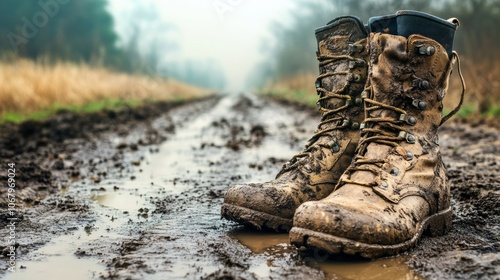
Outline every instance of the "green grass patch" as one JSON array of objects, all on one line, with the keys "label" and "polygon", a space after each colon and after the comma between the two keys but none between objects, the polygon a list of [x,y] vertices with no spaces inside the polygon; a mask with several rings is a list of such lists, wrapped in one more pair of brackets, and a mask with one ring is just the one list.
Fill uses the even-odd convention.
[{"label": "green grass patch", "polygon": [[[468,118],[476,114],[478,110],[477,110],[476,106],[465,104],[460,108],[460,110],[453,116],[461,118]],[[443,112],[443,116],[447,115],[452,111],[449,109],[444,109]]]},{"label": "green grass patch", "polygon": [[466,104],[465,103],[455,115],[461,118],[467,118],[471,116],[475,113],[477,112],[477,108],[475,106]]},{"label": "green grass patch", "polygon": [[4,112],[0,117],[0,125],[8,122],[15,123],[20,123],[29,120],[37,120],[39,121],[44,120],[52,116],[61,110],[65,110],[73,112],[82,113],[91,113],[101,111],[103,110],[118,109],[126,107],[131,107],[133,108],[145,103],[142,101],[114,99],[106,99],[92,102],[82,105],[68,105],[54,104],[52,107],[31,113],[9,112]]},{"label": "green grass patch", "polygon": [[297,90],[293,91],[285,90],[270,90],[272,91],[267,91],[259,92],[259,94],[272,97],[278,99],[286,100],[296,102],[307,105],[311,107],[316,107],[317,97],[317,95],[313,94],[312,94],[304,90]]},{"label": "green grass patch", "polygon": [[[500,115],[500,106],[498,106],[494,105],[487,109],[486,111],[480,112],[476,105],[466,104],[461,107],[461,109],[456,113],[456,117],[463,118],[461,119],[476,118],[484,118],[499,117]],[[443,114],[447,114],[451,111],[449,110],[444,110]]]},{"label": "green grass patch", "polygon": [[500,115],[500,106],[493,106],[487,110],[485,114],[486,116],[491,117],[499,117]]}]

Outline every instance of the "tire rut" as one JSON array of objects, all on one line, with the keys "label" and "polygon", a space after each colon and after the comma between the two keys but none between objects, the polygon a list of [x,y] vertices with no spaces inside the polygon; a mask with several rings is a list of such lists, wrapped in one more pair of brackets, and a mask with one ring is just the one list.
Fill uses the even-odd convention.
[{"label": "tire rut", "polygon": [[[371,279],[398,278],[420,279],[419,274],[432,278],[494,278],[498,276],[499,248],[498,228],[500,184],[498,175],[499,169],[500,132],[490,128],[453,124],[443,127],[440,132],[442,151],[451,181],[454,204],[454,228],[449,235],[436,238],[424,238],[416,249],[402,256],[368,262],[357,259],[333,258],[316,251],[303,256],[288,244],[288,235],[269,232],[254,232],[219,217],[225,191],[233,184],[268,181],[273,178],[283,163],[300,150],[317,125],[318,117],[305,110],[252,95],[231,95],[197,102],[166,110],[131,112],[125,115],[110,113],[102,121],[97,117],[88,117],[96,125],[84,124],[85,129],[67,134],[72,136],[54,144],[44,142],[46,132],[18,136],[30,147],[4,146],[2,153],[18,163],[26,173],[25,197],[34,199],[18,209],[17,273],[5,275],[7,279],[53,278],[71,273],[73,279],[107,278],[130,279],[219,279],[223,278],[248,279],[308,279],[355,278],[373,275]],[[40,186],[48,190],[45,199],[29,196]],[[5,237],[9,232],[3,227],[0,233]],[[16,133],[17,127],[9,127],[9,133]],[[0,139],[17,139],[0,134]],[[7,263],[2,261],[0,268],[5,271]],[[67,120],[79,119],[74,117],[58,117]],[[4,247],[3,261],[8,250]],[[50,126],[57,126],[56,120]]]}]

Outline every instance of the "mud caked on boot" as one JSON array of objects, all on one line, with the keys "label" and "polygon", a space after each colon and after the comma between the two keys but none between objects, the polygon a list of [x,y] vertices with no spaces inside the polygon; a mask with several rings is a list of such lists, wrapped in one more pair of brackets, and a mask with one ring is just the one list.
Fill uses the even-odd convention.
[{"label": "mud caked on boot", "polygon": [[[342,176],[334,192],[323,200],[304,203],[297,209],[290,234],[291,243],[298,247],[319,248],[331,253],[359,254],[368,258],[396,254],[414,246],[424,232],[433,235],[441,235],[450,229],[452,216],[450,204],[450,190],[439,150],[437,129],[450,115],[442,118],[443,100],[448,87],[448,82],[452,67],[458,56],[452,51],[453,37],[458,21],[449,22],[423,13],[406,11],[400,12],[388,19],[397,21],[397,35],[376,32],[369,35],[368,46],[370,54],[369,73],[366,89],[362,94],[365,105],[365,119],[361,126],[361,137],[355,158]],[[434,38],[425,37],[423,33]]]},{"label": "mud caked on boot", "polygon": [[266,228],[281,231],[289,231],[292,226],[292,219],[297,207],[307,201],[322,199],[331,193],[338,180],[351,161],[360,136],[359,125],[364,118],[360,95],[364,87],[367,74],[367,51],[365,47],[368,34],[360,20],[354,17],[341,17],[316,30],[318,45],[319,75],[315,83],[319,97],[317,105],[322,112],[322,118],[315,133],[307,143],[303,151],[286,163],[275,179],[269,182],[234,186],[226,193],[221,211],[222,217],[260,229]]}]

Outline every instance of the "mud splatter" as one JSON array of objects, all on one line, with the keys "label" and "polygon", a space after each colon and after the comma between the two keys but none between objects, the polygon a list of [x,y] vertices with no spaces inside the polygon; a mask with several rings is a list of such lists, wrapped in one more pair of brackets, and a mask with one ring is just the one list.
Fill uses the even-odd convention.
[{"label": "mud splatter", "polygon": [[[18,170],[18,194],[16,251],[18,259],[16,276],[27,279],[31,277],[56,277],[69,272],[54,267],[70,267],[74,279],[105,278],[155,279],[160,278],[245,279],[342,279],[349,278],[384,279],[397,277],[411,279],[423,277],[444,279],[471,278],[494,279],[500,276],[499,196],[500,190],[499,130],[483,126],[471,126],[461,123],[449,124],[440,130],[442,152],[451,182],[454,207],[454,227],[450,234],[435,238],[423,238],[416,249],[395,258],[370,261],[341,257],[332,257],[317,252],[301,255],[288,243],[286,234],[253,232],[220,218],[220,208],[225,191],[233,184],[268,180],[273,178],[283,163],[300,149],[316,127],[318,116],[307,108],[251,96],[228,96],[181,105],[160,104],[138,109],[128,109],[85,115],[62,112],[47,122],[3,126],[0,130],[0,180],[5,180],[5,163],[14,161]],[[1,235],[6,236],[5,188],[1,188]],[[3,246],[0,267],[7,280],[13,274],[6,274],[8,249]]]}]

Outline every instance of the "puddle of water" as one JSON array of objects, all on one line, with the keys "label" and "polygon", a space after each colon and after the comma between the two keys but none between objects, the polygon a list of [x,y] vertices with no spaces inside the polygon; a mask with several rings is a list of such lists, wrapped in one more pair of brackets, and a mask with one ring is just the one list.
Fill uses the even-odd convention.
[{"label": "puddle of water", "polygon": [[[98,185],[107,191],[89,193],[89,199],[108,209],[101,209],[101,217],[92,223],[92,227],[88,229],[82,229],[69,235],[57,237],[44,246],[30,254],[31,260],[18,263],[26,268],[21,269],[18,267],[16,273],[8,275],[7,279],[62,279],[69,278],[73,280],[98,278],[107,269],[97,257],[80,258],[74,254],[79,247],[84,248],[100,239],[109,239],[118,240],[127,238],[106,229],[122,227],[130,219],[139,219],[132,214],[139,213],[141,208],[153,208],[147,197],[167,194],[174,195],[194,186],[179,179],[188,176],[200,176],[199,171],[206,173],[202,166],[196,165],[196,161],[184,160],[193,158],[193,148],[198,148],[200,144],[200,132],[205,127],[209,127],[213,117],[200,117],[189,123],[183,129],[184,133],[174,136],[159,147],[159,153],[146,153],[137,170],[131,175],[135,179],[115,180],[104,180]],[[174,265],[174,274],[182,278],[189,268],[187,263],[179,263]],[[218,104],[220,108],[212,111],[221,113],[227,111],[232,102],[225,101]],[[120,217],[116,210],[130,212],[130,216]],[[70,193],[77,190],[71,187],[64,191]],[[109,217],[115,215],[119,217],[110,221]]]},{"label": "puddle of water", "polygon": [[[111,228],[120,227],[128,223],[128,216],[114,219],[110,222],[109,219],[98,219],[87,224],[81,223],[74,225],[80,228],[66,235],[60,236],[53,239],[42,247],[29,254],[30,259],[17,262],[16,272],[7,274],[5,278],[10,280],[19,279],[69,279],[73,280],[86,279],[97,279],[106,272],[106,268],[104,261],[104,255],[101,257],[92,256],[86,257],[81,257],[74,254],[80,249],[86,250],[88,244],[99,242],[103,239],[108,239],[117,241],[128,237],[109,230]],[[119,207],[121,203],[127,203],[132,204],[132,200],[119,202],[114,198],[109,198],[104,195],[99,195],[95,199],[101,199],[104,204],[114,205]],[[110,210],[105,212],[114,215],[110,213],[117,210]],[[129,198],[136,198],[134,195]]]},{"label": "puddle of water", "polygon": [[52,257],[48,260],[23,262],[22,265],[26,268],[21,269],[17,266],[16,272],[7,274],[4,279],[13,280],[31,280],[35,279],[40,280],[68,279],[77,280],[97,279],[105,271],[105,266],[98,263],[93,259],[80,259],[75,256],[62,255]]},{"label": "puddle of water", "polygon": [[281,234],[275,233],[262,232],[246,230],[247,231],[240,230],[238,231],[233,231],[229,233],[230,237],[237,240],[242,244],[251,250],[253,253],[258,254],[263,253],[266,249],[270,248],[279,244],[289,244],[289,235],[285,233]]},{"label": "puddle of water", "polygon": [[[381,259],[370,261],[358,260],[340,261],[336,260],[318,261],[320,262],[313,261],[311,265],[318,268],[324,272],[328,279],[364,279],[375,280],[398,279],[406,279],[423,280],[424,278],[419,275],[408,267],[403,257],[396,257],[392,258]],[[288,234],[265,233],[261,232],[244,230],[239,230],[228,233],[230,237],[237,240],[243,245],[250,249],[253,253],[258,254],[266,253],[272,256],[273,254],[282,254],[283,251],[290,251],[290,247],[284,248],[289,242]],[[267,262],[263,262],[249,269],[249,271],[254,273],[260,277],[269,277],[269,271],[273,265],[273,261],[268,258]]]},{"label": "puddle of water", "polygon": [[[199,164],[191,159],[197,152],[196,150],[205,139],[212,139],[210,135],[205,135],[202,131],[211,125],[212,121],[218,117],[212,116],[206,116],[196,118],[183,124],[182,133],[175,134],[170,139],[159,146],[158,152],[152,153],[146,153],[138,168],[139,170],[132,174],[134,180],[107,181],[105,180],[99,184],[108,190],[112,190],[116,187],[120,190],[114,192],[110,191],[92,196],[91,199],[101,205],[125,211],[132,211],[151,206],[145,198],[151,196],[165,195],[167,193],[171,195],[181,194],[180,193],[194,186],[190,183],[185,183],[187,177],[193,178],[202,176],[210,171],[210,167],[205,164]],[[213,115],[219,114],[222,116],[232,106],[234,101],[230,99],[224,99],[215,106],[218,106],[206,114]],[[221,154],[208,155],[203,154],[203,161],[218,161],[222,158]]]},{"label": "puddle of water", "polygon": [[[31,254],[34,258],[34,260],[18,262],[15,273],[8,273],[4,279],[12,280],[25,279],[29,280],[34,279],[44,280],[47,279],[66,279],[70,277],[73,280],[88,279],[96,279],[105,272],[105,267],[102,261],[92,258],[80,258],[74,254],[75,248],[87,241],[101,239],[101,233],[105,232],[102,228],[90,234],[86,232],[82,231],[69,235],[57,237],[52,240],[46,245]],[[43,256],[41,259],[39,256]]]},{"label": "puddle of water", "polygon": [[[218,162],[227,160],[227,151],[223,149],[215,149],[208,153],[200,148],[201,143],[211,143],[223,146],[228,139],[220,139],[220,132],[211,128],[214,120],[226,118],[235,102],[235,98],[224,98],[214,108],[202,115],[187,122],[183,122],[178,128],[179,132],[160,145],[156,153],[146,153],[138,168],[141,170],[133,173],[134,180],[103,181],[99,184],[109,191],[94,195],[91,199],[101,205],[125,211],[135,211],[141,208],[152,206],[144,199],[151,196],[177,195],[188,189],[193,188],[193,179],[200,178],[210,180],[210,176],[213,172],[213,168],[207,162]],[[278,134],[266,137],[259,148],[244,149],[239,152],[242,164],[234,167],[234,174],[250,174],[251,178],[245,177],[244,181],[265,181],[273,178],[279,166],[260,172],[248,172],[249,164],[263,162],[269,158],[269,151],[273,151],[272,156],[279,158],[288,158],[297,152],[290,147],[270,138],[283,136]],[[285,118],[292,118],[285,113],[279,114],[273,110],[264,110],[258,117],[261,123],[267,123],[269,131],[279,131],[280,122],[274,121],[269,123],[269,119],[284,118],[283,122],[293,122]],[[119,188],[119,191],[111,191],[115,186]],[[121,140],[116,138],[117,143]]]},{"label": "puddle of water", "polygon": [[145,207],[147,204],[144,198],[138,195],[127,194],[123,193],[106,193],[92,196],[91,199],[101,205],[121,210],[126,211],[135,211]]},{"label": "puddle of water", "polygon": [[419,275],[408,267],[403,257],[396,257],[392,258],[382,259],[370,261],[342,262],[327,261],[314,264],[327,274],[328,279],[358,279],[375,280],[398,279],[404,279],[423,280],[424,278]]},{"label": "puddle of water", "polygon": [[269,268],[269,263],[266,262],[266,263],[263,262],[256,265],[252,266],[248,269],[249,272],[254,274],[260,278],[263,279],[270,278],[269,272],[270,266]]}]

